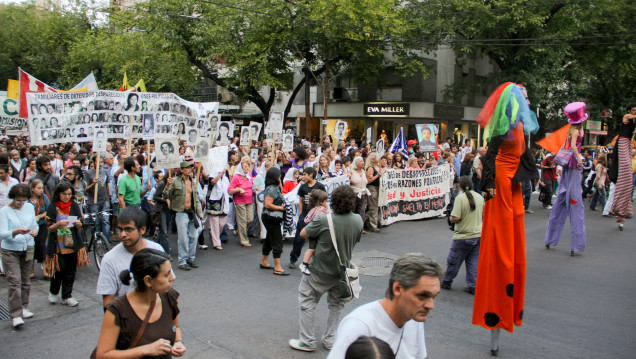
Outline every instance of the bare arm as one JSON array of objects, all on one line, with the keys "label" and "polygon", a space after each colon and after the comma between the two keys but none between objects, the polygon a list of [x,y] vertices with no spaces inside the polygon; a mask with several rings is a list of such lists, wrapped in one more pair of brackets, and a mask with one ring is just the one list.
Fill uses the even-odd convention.
[{"label": "bare arm", "polygon": [[103,295],[103,304],[104,308],[111,302],[113,301],[114,297],[114,295]]}]

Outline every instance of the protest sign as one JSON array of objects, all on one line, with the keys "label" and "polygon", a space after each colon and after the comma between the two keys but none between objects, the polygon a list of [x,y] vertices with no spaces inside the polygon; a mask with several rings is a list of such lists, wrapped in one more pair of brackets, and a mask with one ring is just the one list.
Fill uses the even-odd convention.
[{"label": "protest sign", "polygon": [[[290,231],[284,231],[283,235],[287,238],[291,238],[295,236],[296,228],[298,221],[300,212],[299,211],[299,198],[297,194],[300,184],[291,191],[284,195],[285,203],[292,205],[292,214],[293,224]],[[317,181],[325,186],[326,191],[329,197],[329,202],[334,189],[343,185],[349,185],[349,177],[345,175],[336,177],[323,181]],[[261,216],[264,204],[264,191],[261,191],[256,194],[257,213],[259,217]],[[261,228],[261,238],[265,237],[263,230]]]},{"label": "protest sign", "polygon": [[106,131],[102,128],[97,128],[95,131],[95,135],[93,139],[93,152],[105,152],[106,150],[106,146],[108,138],[106,135]]},{"label": "protest sign", "polygon": [[218,123],[217,134],[215,140],[215,145],[219,146],[230,145],[234,131],[234,125],[232,121],[219,121]]},{"label": "protest sign", "polygon": [[122,92],[97,90],[85,92],[63,93],[27,93],[29,130],[32,144],[37,145],[55,144],[61,142],[85,142],[91,140],[97,127],[105,128],[108,138],[129,139],[131,130],[133,138],[157,139],[179,137],[194,145],[205,139],[210,142],[210,117],[218,112],[218,102],[197,103],[184,100],[172,93]]},{"label": "protest sign", "polygon": [[250,140],[253,141],[258,141],[259,139],[260,132],[262,127],[262,124],[257,122],[251,121],[249,125],[250,131]]},{"label": "protest sign", "polygon": [[283,132],[283,113],[279,112],[272,112],[270,115],[269,120],[265,129],[265,133],[267,134],[272,133],[279,133]]},{"label": "protest sign", "polygon": [[5,96],[0,96],[1,105],[0,110],[0,129],[3,129],[7,131],[7,135],[14,135],[27,134],[28,132],[26,119],[21,119],[18,114],[19,112],[19,105],[17,100],[9,98]]},{"label": "protest sign", "polygon": [[208,141],[204,139],[202,139],[195,145],[194,161],[199,162],[203,162],[207,161],[210,146]]},{"label": "protest sign", "polygon": [[167,169],[178,168],[180,163],[180,159],[179,154],[177,150],[179,147],[179,143],[176,137],[168,138],[157,139],[158,146],[159,150],[155,152],[156,156],[156,165],[155,169]]},{"label": "protest sign", "polygon": [[293,151],[294,137],[292,134],[284,134],[283,137],[283,145],[281,150],[285,152],[289,152]]},{"label": "protest sign", "polygon": [[411,220],[440,216],[448,204],[451,181],[451,172],[448,163],[423,170],[390,170],[381,176],[378,200],[380,211],[380,224],[387,225],[398,221]]},{"label": "protest sign", "polygon": [[437,151],[437,145],[435,137],[437,133],[435,125],[431,124],[419,124],[415,125],[418,138],[419,147],[421,152],[433,152]]},{"label": "protest sign", "polygon": [[241,132],[240,138],[240,142],[239,142],[241,146],[249,146],[251,142],[250,137],[250,130],[248,126],[242,126],[241,129],[240,134]]},{"label": "protest sign", "polygon": [[344,121],[337,120],[336,123],[334,133],[334,138],[337,140],[341,140],[345,139],[347,125],[348,124]]},{"label": "protest sign", "polygon": [[258,149],[251,149],[251,151],[250,158],[251,162],[256,163],[258,159]]},{"label": "protest sign", "polygon": [[381,139],[376,142],[376,149],[378,161],[385,153],[385,150],[384,141]]},{"label": "protest sign", "polygon": [[208,156],[207,161],[203,162],[203,166],[208,176],[216,176],[220,172],[226,170],[228,162],[228,146],[217,146],[219,147],[210,148],[208,152]]}]

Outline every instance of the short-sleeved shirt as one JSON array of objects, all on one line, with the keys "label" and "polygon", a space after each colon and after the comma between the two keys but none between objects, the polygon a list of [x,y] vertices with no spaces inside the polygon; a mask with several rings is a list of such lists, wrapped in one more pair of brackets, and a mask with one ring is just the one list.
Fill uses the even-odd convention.
[{"label": "short-sleeved shirt", "polygon": [[[99,179],[97,185],[98,189],[97,196],[98,194],[97,203],[102,203],[108,201],[109,197],[107,191],[107,187],[109,184],[109,175],[106,169],[102,168],[99,172]],[[95,186],[91,190],[86,190],[87,202],[89,204],[95,204],[94,200]],[[92,169],[86,172],[86,183],[90,186],[95,176],[95,171]]]},{"label": "short-sleeved shirt", "polygon": [[475,238],[481,237],[482,222],[484,206],[484,200],[482,196],[472,190],[470,191],[475,203],[475,210],[471,210],[468,198],[465,193],[460,194],[455,200],[453,209],[451,213],[452,218],[453,216],[462,219],[455,224],[455,232],[453,236],[453,240]]},{"label": "short-sleeved shirt", "polygon": [[419,322],[412,320],[407,321],[402,328],[397,327],[395,323],[383,308],[379,301],[374,301],[357,308],[344,318],[339,325],[335,341],[327,359],[344,359],[347,350],[350,345],[361,336],[375,337],[384,341],[391,347],[393,352],[397,352],[396,358],[401,359],[418,359],[425,358],[427,354],[425,339],[425,331],[424,322]]},{"label": "short-sleeved shirt", "polygon": [[326,192],[326,189],[322,183],[316,182],[312,188],[307,183],[303,183],[300,187],[298,191],[298,195],[303,202],[303,210],[301,214],[306,216],[309,211],[309,202],[311,191],[315,189],[319,189]]},{"label": "short-sleeved shirt", "polygon": [[[168,292],[158,294],[162,302],[157,301],[156,306],[161,305],[162,311],[160,318],[153,322],[148,322],[145,331],[138,342],[137,347],[152,343],[159,339],[167,339],[173,345],[176,338],[176,328],[173,322],[180,312],[178,307],[177,300],[180,294],[175,290],[170,288]],[[107,305],[106,309],[115,315],[115,323],[120,329],[120,333],[117,340],[116,349],[121,350],[129,349],[131,344],[141,327],[144,317],[140,318],[135,312],[126,296],[125,295],[116,299]],[[142,358],[172,358],[169,354],[160,356],[144,357]]]},{"label": "short-sleeved shirt", "polygon": [[[282,206],[284,202],[284,199],[280,189],[279,186],[275,186],[271,185],[267,186],[264,192],[264,198],[268,197],[272,198],[275,205]],[[269,214],[273,212],[274,211],[264,208],[263,207],[263,212]]]},{"label": "short-sleeved shirt", "polygon": [[[102,260],[101,267],[97,283],[97,294],[104,295],[113,295],[119,297],[134,289],[135,285],[134,279],[131,279],[130,285],[124,285],[119,278],[120,273],[124,270],[129,268],[133,255],[125,249],[122,243],[118,243],[115,247],[105,254]],[[157,250],[163,252],[163,248],[157,243],[146,239],[146,248]]]},{"label": "short-sleeved shirt", "polygon": [[[315,218],[304,228],[310,238],[317,238],[316,251],[309,264],[310,271],[323,278],[340,278],[339,260],[333,245],[328,223],[328,216],[323,215]],[[333,224],[341,260],[344,265],[349,265],[353,249],[356,243],[360,241],[363,225],[361,217],[357,214],[352,212],[344,215],[332,214]]]},{"label": "short-sleeved shirt", "polygon": [[118,194],[124,196],[124,202],[127,204],[131,204],[136,205],[140,203],[141,189],[141,180],[136,174],[134,179],[127,175],[125,175],[119,180],[118,187]]}]

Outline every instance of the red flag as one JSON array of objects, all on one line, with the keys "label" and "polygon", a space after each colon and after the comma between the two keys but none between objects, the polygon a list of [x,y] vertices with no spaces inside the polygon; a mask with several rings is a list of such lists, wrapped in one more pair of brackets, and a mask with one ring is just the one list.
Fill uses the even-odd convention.
[{"label": "red flag", "polygon": [[567,137],[568,131],[570,127],[570,124],[567,124],[553,133],[546,137],[536,142],[539,145],[548,151],[553,153],[557,153],[563,146]]},{"label": "red flag", "polygon": [[58,92],[58,91],[29,74],[19,68],[19,80],[20,84],[19,89],[19,102],[20,106],[19,117],[24,118],[28,118],[28,106],[26,98],[26,94],[30,92]]}]

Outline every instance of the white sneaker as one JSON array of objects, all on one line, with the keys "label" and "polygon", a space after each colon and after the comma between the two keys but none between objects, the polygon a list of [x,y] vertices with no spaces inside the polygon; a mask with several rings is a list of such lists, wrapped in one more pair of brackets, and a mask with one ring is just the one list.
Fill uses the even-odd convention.
[{"label": "white sneaker", "polygon": [[18,328],[24,325],[24,322],[22,318],[21,317],[17,317],[12,319],[12,325],[14,328]]},{"label": "white sneaker", "polygon": [[71,297],[64,300],[63,299],[63,304],[64,304],[70,307],[74,307],[78,305],[79,304],[77,300],[75,298]]},{"label": "white sneaker", "polygon": [[23,308],[22,313],[22,318],[26,319],[34,317],[34,313],[29,310],[25,308]]},{"label": "white sneaker", "polygon": [[308,266],[303,263],[298,266],[298,267],[303,274],[307,275],[311,275],[310,270],[309,271]]},{"label": "white sneaker", "polygon": [[58,295],[55,295],[51,293],[49,293],[48,297],[48,301],[52,304],[56,304],[59,300],[59,299]]},{"label": "white sneaker", "polygon": [[550,206],[549,204],[546,208],[546,209],[551,210],[552,208],[551,204]]},{"label": "white sneaker", "polygon": [[206,245],[198,245],[198,248],[203,250],[207,250],[209,247]]}]

